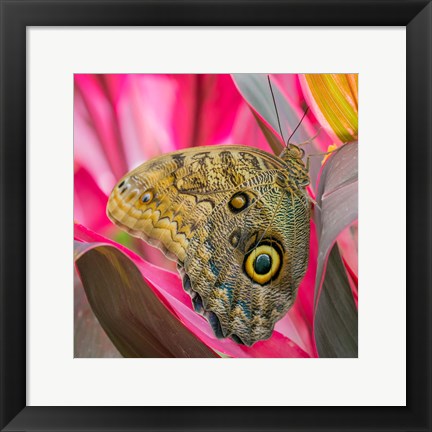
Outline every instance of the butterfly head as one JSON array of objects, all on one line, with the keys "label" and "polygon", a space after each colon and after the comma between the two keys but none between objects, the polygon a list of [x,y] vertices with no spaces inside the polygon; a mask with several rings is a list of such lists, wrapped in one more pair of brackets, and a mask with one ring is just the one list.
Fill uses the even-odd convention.
[{"label": "butterfly head", "polygon": [[303,162],[302,159],[304,157],[305,153],[303,149],[298,146],[294,144],[288,144],[284,149],[280,155],[280,158],[284,160],[285,162],[290,163],[294,160],[300,161]]}]

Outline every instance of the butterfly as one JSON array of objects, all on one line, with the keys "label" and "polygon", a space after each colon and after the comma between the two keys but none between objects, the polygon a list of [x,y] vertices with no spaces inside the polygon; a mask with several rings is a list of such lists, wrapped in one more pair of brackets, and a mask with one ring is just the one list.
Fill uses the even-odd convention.
[{"label": "butterfly", "polygon": [[276,156],[258,149],[239,145],[229,145],[191,148],[157,157],[146,162],[124,176],[115,186],[108,200],[107,213],[111,221],[127,232],[161,249],[168,257],[177,261],[184,288],[190,295],[194,310],[206,318],[218,338],[230,338],[240,344],[250,345],[270,337],[276,322],[282,318],[294,303],[299,285],[306,271],[308,263],[311,202],[306,190],[310,181],[307,167],[303,161],[304,151],[294,144],[288,144],[280,155]]}]

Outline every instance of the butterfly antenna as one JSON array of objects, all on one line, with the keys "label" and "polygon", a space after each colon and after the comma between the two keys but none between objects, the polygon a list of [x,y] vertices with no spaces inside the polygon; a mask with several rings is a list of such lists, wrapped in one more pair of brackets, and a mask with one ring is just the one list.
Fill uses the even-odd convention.
[{"label": "butterfly antenna", "polygon": [[293,131],[289,138],[287,142],[287,146],[289,144],[291,139],[294,135],[297,130],[300,126],[303,120],[307,114],[309,110],[309,106],[308,108],[307,106],[302,117],[300,121],[296,127]]},{"label": "butterfly antenna", "polygon": [[281,126],[279,117],[276,103],[275,98],[273,91],[271,82],[270,77],[271,76],[267,75],[269,85],[273,101],[277,118],[279,128],[282,139],[284,143],[286,143],[285,142]]}]

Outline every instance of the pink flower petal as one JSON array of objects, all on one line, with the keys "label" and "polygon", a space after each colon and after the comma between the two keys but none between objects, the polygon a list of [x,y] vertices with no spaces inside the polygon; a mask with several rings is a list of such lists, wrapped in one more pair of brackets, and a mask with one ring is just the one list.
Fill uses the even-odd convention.
[{"label": "pink flower petal", "polygon": [[107,216],[105,211],[107,200],[107,196],[96,183],[93,176],[92,177],[85,167],[76,166],[74,176],[74,220],[87,226],[94,231],[103,232],[112,225]]},{"label": "pink flower petal", "polygon": [[[124,151],[124,146],[121,140],[115,113],[111,102],[108,97],[106,90],[103,75],[92,75],[76,74],[75,79],[76,96],[82,99],[87,112],[87,119],[91,124],[98,139],[99,146],[104,152],[111,170],[115,177],[119,178],[126,172],[127,166]],[[75,140],[75,148],[82,148],[84,144]],[[77,155],[86,158],[80,151]]]},{"label": "pink flower petal", "polygon": [[243,102],[229,75],[192,75],[176,75],[177,89],[176,100],[172,119],[176,148],[183,148],[206,145],[223,144],[229,137],[238,109]]},{"label": "pink flower petal", "polygon": [[299,286],[298,291],[297,298],[293,306],[284,318],[276,324],[276,329],[291,339],[312,356],[316,356],[316,350],[315,343],[312,336],[313,329],[314,309],[314,295],[318,250],[318,243],[315,225],[311,220],[311,232],[310,239],[309,260],[308,267],[305,275]]},{"label": "pink flower petal", "polygon": [[271,78],[277,83],[279,89],[283,92],[285,96],[289,95],[291,102],[297,106],[301,107],[305,101],[303,93],[299,81],[298,74],[271,74]]},{"label": "pink flower petal", "polygon": [[232,144],[245,145],[260,149],[272,153],[273,152],[259,126],[249,107],[245,103],[239,110],[236,117],[231,134],[231,140]]}]

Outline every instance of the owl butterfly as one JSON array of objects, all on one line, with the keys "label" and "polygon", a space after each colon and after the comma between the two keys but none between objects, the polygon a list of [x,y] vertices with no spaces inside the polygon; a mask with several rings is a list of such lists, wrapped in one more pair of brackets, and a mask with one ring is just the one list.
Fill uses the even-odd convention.
[{"label": "owl butterfly", "polygon": [[302,159],[303,151],[293,144],[289,144],[279,157],[257,149],[239,145],[192,148],[157,157],[146,162],[123,177],[113,189],[107,205],[107,214],[114,223],[131,234],[159,248],[169,257],[177,261],[185,290],[190,294],[195,311],[207,318],[216,336],[220,338],[230,337],[235,341],[249,346],[256,342],[270,337],[276,322],[284,316],[294,302],[299,284],[307,268],[309,244],[310,202],[305,188],[309,183],[309,175]]}]

